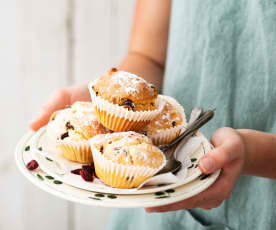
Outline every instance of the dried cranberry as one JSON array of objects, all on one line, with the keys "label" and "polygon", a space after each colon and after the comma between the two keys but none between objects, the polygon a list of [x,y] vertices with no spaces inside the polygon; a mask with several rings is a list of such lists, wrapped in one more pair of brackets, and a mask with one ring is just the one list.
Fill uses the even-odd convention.
[{"label": "dried cranberry", "polygon": [[76,170],[72,170],[71,173],[76,175],[80,175],[80,173],[81,169],[74,169]]},{"label": "dried cranberry", "polygon": [[82,169],[81,171],[80,169],[80,174],[82,178],[86,181],[92,182],[93,180],[93,174],[90,174],[89,171],[85,170],[87,169]]},{"label": "dried cranberry", "polygon": [[38,168],[39,165],[38,164],[36,160],[31,160],[26,166],[28,170],[36,170],[34,169]]},{"label": "dried cranberry", "polygon": [[83,169],[87,170],[89,173],[93,175],[95,171],[94,166],[95,165],[92,164],[88,165],[83,165],[82,168]]},{"label": "dried cranberry", "polygon": [[126,99],[122,102],[121,106],[124,106],[126,108],[132,108],[130,109],[134,110],[135,106],[133,102],[131,102],[133,101],[129,99]]},{"label": "dried cranberry", "polygon": [[126,181],[131,180],[129,181],[133,181],[134,177],[133,175],[131,178],[129,177],[126,178]]}]

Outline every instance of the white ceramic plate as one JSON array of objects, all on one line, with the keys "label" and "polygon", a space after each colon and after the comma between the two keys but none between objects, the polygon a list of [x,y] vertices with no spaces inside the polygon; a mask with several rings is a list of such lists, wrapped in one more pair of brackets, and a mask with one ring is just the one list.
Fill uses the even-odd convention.
[{"label": "white ceramic plate", "polygon": [[21,139],[16,148],[15,153],[15,159],[18,167],[22,174],[36,186],[49,193],[59,197],[70,201],[88,205],[110,207],[131,208],[160,206],[172,203],[189,198],[203,191],[213,184],[219,175],[219,171],[207,176],[201,176],[189,183],[173,189],[167,189],[167,186],[160,186],[161,191],[147,194],[133,194],[127,195],[93,192],[77,188],[66,184],[54,177],[47,174],[40,167],[33,171],[29,171],[26,167],[26,165],[32,158],[31,151],[25,151],[26,146],[30,146],[30,141],[35,133],[29,132]]},{"label": "white ceramic plate", "polygon": [[[187,176],[178,182],[173,184],[169,184],[161,188],[158,186],[145,186],[139,189],[123,189],[113,188],[106,185],[96,178],[92,183],[84,181],[80,176],[72,174],[70,170],[81,168],[82,164],[71,162],[63,158],[59,152],[58,148],[53,144],[53,141],[49,140],[46,134],[46,129],[42,127],[31,139],[31,150],[33,159],[37,160],[39,164],[41,169],[49,175],[67,184],[72,186],[90,191],[107,193],[120,194],[141,194],[152,193],[168,189],[176,188],[177,187],[188,183],[195,179],[201,175],[201,171],[197,167],[197,161],[204,153],[209,151],[211,147],[207,139],[203,138],[203,142],[201,146],[194,152],[190,156],[192,160],[192,167],[189,168],[187,172]],[[61,168],[63,168],[64,176],[59,173]],[[181,151],[181,145],[179,145],[176,151]],[[57,161],[60,164],[56,164]]]}]

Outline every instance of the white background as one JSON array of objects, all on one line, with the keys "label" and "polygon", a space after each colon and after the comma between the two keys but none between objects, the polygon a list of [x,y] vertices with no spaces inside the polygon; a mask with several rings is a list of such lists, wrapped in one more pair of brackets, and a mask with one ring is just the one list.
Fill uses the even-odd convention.
[{"label": "white background", "polygon": [[15,146],[19,139],[28,129],[28,122],[34,117],[42,103],[46,100],[51,91],[59,87],[64,87],[68,85],[86,82],[96,77],[98,73],[102,73],[112,66],[117,66],[126,52],[134,6],[134,0],[16,0],[0,0],[0,124],[0,142],[1,146],[0,161],[0,230],[22,230],[33,229],[44,230],[66,230],[103,229],[111,210],[104,208],[89,207],[68,202],[55,197],[35,187],[22,176],[17,169],[13,157]]}]

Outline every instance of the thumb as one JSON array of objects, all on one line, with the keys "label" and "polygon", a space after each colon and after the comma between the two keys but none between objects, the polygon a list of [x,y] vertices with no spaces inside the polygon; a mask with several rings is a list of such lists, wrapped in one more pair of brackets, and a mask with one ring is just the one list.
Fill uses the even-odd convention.
[{"label": "thumb", "polygon": [[199,167],[203,173],[208,174],[216,171],[217,170],[222,168],[233,161],[240,157],[239,149],[242,144],[242,140],[241,138],[233,129],[229,128],[222,128],[217,130],[214,134],[211,139],[211,141],[215,147],[215,148],[210,151],[201,158],[199,162]]},{"label": "thumb", "polygon": [[215,171],[224,167],[240,157],[239,152],[236,147],[240,144],[238,142],[234,140],[233,140],[231,141],[227,141],[223,144],[214,149],[213,149],[202,157],[199,162],[199,167],[204,174],[207,174],[215,172]]},{"label": "thumb", "polygon": [[201,158],[199,162],[199,167],[203,174],[209,174],[214,172],[217,170],[222,168],[229,163],[234,159],[233,154],[232,154],[226,149],[221,146],[212,150]]}]

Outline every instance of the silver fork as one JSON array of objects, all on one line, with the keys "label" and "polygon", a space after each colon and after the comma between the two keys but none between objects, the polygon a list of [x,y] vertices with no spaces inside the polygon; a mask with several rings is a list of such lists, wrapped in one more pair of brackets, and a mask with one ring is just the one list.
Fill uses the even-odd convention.
[{"label": "silver fork", "polygon": [[189,123],[185,131],[177,138],[170,143],[168,144],[158,146],[158,148],[164,152],[165,152],[167,161],[165,165],[157,174],[161,174],[165,173],[170,172],[174,173],[181,169],[182,163],[175,158],[175,154],[174,154],[177,147],[180,143],[185,143],[196,131],[213,118],[215,110],[208,110],[204,112],[201,108],[196,108],[191,114],[190,122]]}]

